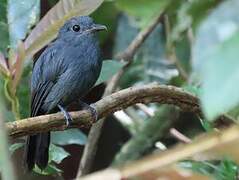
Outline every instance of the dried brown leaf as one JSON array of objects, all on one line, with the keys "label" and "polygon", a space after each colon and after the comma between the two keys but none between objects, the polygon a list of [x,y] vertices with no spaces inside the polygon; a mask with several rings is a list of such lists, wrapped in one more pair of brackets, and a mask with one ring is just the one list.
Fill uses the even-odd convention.
[{"label": "dried brown leaf", "polygon": [[16,88],[21,78],[22,73],[23,69],[23,67],[25,56],[25,50],[23,42],[21,42],[18,44],[17,51],[17,56],[15,64],[13,65],[14,69],[13,75],[12,88],[13,92],[17,91],[16,90]]},{"label": "dried brown leaf", "polygon": [[0,72],[4,75],[8,75],[9,74],[9,70],[7,66],[6,60],[3,54],[0,52]]},{"label": "dried brown leaf", "polygon": [[47,13],[32,31],[25,41],[26,53],[26,57],[30,57],[33,55],[51,41],[55,38],[59,29],[64,23],[67,20],[74,16],[87,15],[91,13],[101,5],[104,0],[61,0]]}]

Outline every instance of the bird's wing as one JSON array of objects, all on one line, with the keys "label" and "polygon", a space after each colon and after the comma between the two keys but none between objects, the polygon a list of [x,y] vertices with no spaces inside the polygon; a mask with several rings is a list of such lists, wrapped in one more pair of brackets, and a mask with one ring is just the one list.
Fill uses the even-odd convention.
[{"label": "bird's wing", "polygon": [[46,49],[39,58],[34,65],[32,76],[31,87],[31,114],[32,118],[34,116],[41,115],[45,113],[41,108],[47,96],[56,82],[56,79],[61,75],[61,71],[64,69],[58,66],[62,64],[61,63],[58,57],[57,48],[52,47],[54,48],[49,47],[51,48]]},{"label": "bird's wing", "polygon": [[54,84],[53,82],[49,81],[45,82],[44,82],[38,85],[40,86],[35,90],[32,92],[31,107],[31,117],[32,117],[43,114],[45,112],[41,112],[40,109],[44,100],[53,86]]}]

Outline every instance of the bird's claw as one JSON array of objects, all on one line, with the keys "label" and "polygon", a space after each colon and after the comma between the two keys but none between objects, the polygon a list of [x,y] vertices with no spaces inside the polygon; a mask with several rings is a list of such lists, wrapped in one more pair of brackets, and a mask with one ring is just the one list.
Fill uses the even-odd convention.
[{"label": "bird's claw", "polygon": [[92,105],[87,106],[89,107],[89,111],[90,111],[93,119],[93,123],[97,121],[98,119],[98,114],[96,108]]},{"label": "bird's claw", "polygon": [[72,125],[70,124],[74,121],[73,120],[68,111],[65,110],[62,106],[58,104],[58,107],[63,114],[65,118],[66,125],[66,129],[69,125]]},{"label": "bird's claw", "polygon": [[93,105],[88,105],[87,103],[80,101],[80,105],[85,109],[90,111],[91,114],[93,119],[93,123],[97,121],[98,119],[98,114],[95,106]]}]

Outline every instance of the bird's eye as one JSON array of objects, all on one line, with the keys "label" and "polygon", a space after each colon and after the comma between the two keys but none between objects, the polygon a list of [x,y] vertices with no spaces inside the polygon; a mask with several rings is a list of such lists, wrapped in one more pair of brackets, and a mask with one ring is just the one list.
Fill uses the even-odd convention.
[{"label": "bird's eye", "polygon": [[80,31],[80,26],[79,25],[75,25],[72,27],[73,31],[77,32]]}]

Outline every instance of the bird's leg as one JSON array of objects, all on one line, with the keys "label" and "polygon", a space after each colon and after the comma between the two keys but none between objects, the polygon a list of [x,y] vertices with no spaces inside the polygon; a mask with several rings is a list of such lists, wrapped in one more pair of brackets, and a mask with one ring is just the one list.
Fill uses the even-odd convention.
[{"label": "bird's leg", "polygon": [[64,107],[59,104],[57,106],[63,114],[65,118],[66,123],[66,127],[68,127],[72,122],[73,121],[71,116],[70,115],[68,111],[66,111]]},{"label": "bird's leg", "polygon": [[93,118],[93,122],[96,122],[98,119],[98,115],[97,111],[95,107],[91,105],[89,105],[86,103],[80,100],[79,99],[79,103],[82,108],[90,111]]}]

